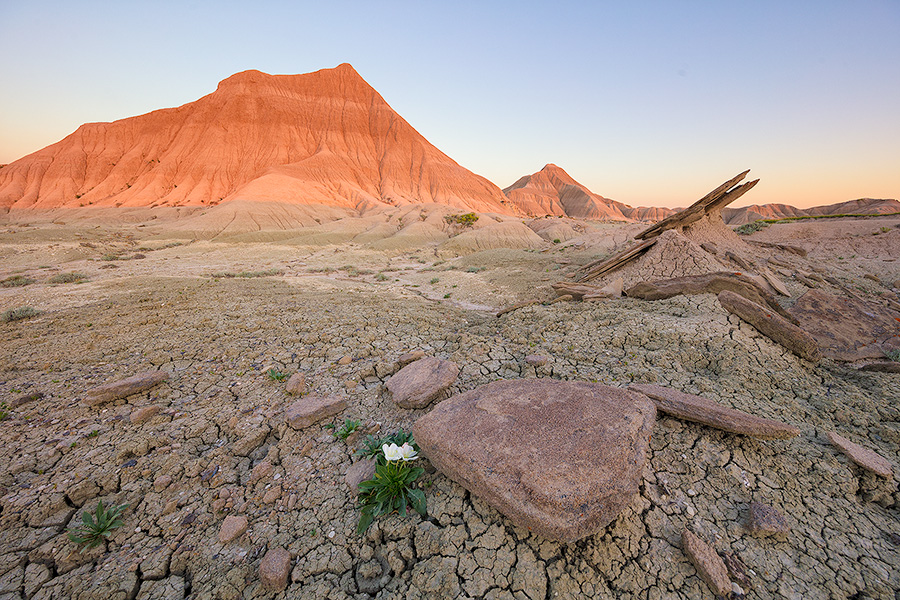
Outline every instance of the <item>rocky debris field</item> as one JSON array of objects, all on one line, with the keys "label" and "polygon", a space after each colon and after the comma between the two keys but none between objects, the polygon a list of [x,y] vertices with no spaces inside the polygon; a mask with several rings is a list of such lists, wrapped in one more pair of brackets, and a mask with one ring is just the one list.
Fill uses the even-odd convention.
[{"label": "rocky debris field", "polygon": [[[900,375],[858,371],[827,358],[813,365],[726,312],[711,293],[649,302],[633,299],[528,306],[498,317],[487,310],[532,297],[547,271],[568,269],[565,251],[501,253],[506,273],[467,271],[464,258],[455,271],[419,272],[437,260],[387,273],[395,282],[381,286],[373,273],[352,279],[313,270],[342,262],[341,248],[316,251],[319,263],[295,249],[235,246],[217,251],[170,248],[101,272],[102,262],[64,264],[92,276],[89,283],[2,289],[3,309],[30,302],[41,315],[0,325],[0,393],[7,415],[0,426],[0,600],[28,598],[118,599],[221,598],[470,598],[531,600],[555,598],[711,598],[727,584],[733,598],[895,598],[900,590],[900,496],[896,481],[861,468],[828,440],[831,432],[882,456],[896,472],[900,459]],[[355,533],[359,512],[346,476],[357,463],[364,435],[407,430],[435,405],[410,410],[396,405],[387,387],[405,355],[416,351],[454,363],[460,372],[447,393],[460,394],[497,380],[536,377],[603,383],[615,387],[653,383],[707,398],[728,407],[797,427],[799,437],[761,440],[658,414],[636,496],[603,532],[563,545],[521,528],[433,468],[422,478],[429,516],[379,517],[363,537]],[[106,543],[82,553],[65,533],[99,503],[129,506]],[[290,424],[289,407],[307,396],[344,401],[344,411],[309,425]],[[169,375],[148,389],[122,398],[97,400],[99,386],[156,370]],[[263,255],[288,273],[249,278],[208,276],[212,255],[217,269],[243,270]],[[435,276],[454,296],[423,293]],[[362,423],[358,434],[335,435],[348,419]],[[287,393],[288,376],[304,375],[306,385]],[[292,276],[291,265],[302,259],[306,276]]]}]

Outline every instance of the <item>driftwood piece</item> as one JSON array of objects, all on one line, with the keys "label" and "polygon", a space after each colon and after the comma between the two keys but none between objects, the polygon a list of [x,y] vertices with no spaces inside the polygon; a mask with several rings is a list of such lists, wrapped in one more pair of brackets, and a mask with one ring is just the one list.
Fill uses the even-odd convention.
[{"label": "driftwood piece", "polygon": [[725,290],[735,293],[750,301],[760,305],[768,307],[792,323],[797,324],[796,319],[780,306],[773,296],[760,287],[750,278],[740,273],[724,272],[713,273],[639,283],[625,291],[626,296],[648,300],[658,300],[670,298],[679,295],[691,295],[705,293],[717,294]]},{"label": "driftwood piece", "polygon": [[705,213],[709,213],[716,210],[720,210],[738,199],[755,186],[760,181],[757,179],[752,181],[742,184],[729,191],[721,197],[707,204],[704,210]]},{"label": "driftwood piece", "polygon": [[570,296],[575,300],[582,300],[585,295],[599,294],[603,289],[603,287],[594,285],[577,283],[564,281],[559,281],[551,286],[559,296]]},{"label": "driftwood piece", "polygon": [[801,247],[792,245],[752,240],[748,239],[746,242],[760,247],[779,250],[794,254],[803,257],[807,257],[807,251]]},{"label": "driftwood piece", "polygon": [[621,252],[608,259],[593,262],[583,267],[584,274],[577,281],[582,282],[591,280],[603,274],[619,267],[629,262],[647,250],[656,243],[657,239],[653,238]]},{"label": "driftwood piece", "polygon": [[539,304],[542,302],[539,300],[531,300],[523,302],[512,305],[501,310],[496,313],[496,317],[499,317],[510,312],[529,306]]},{"label": "driftwood piece", "polygon": [[815,339],[797,326],[765,307],[750,301],[735,293],[726,290],[719,293],[717,297],[723,308],[755,327],[758,331],[802,358],[817,363],[822,357],[822,353]]},{"label": "driftwood piece", "polygon": [[730,260],[740,267],[742,269],[751,271],[755,269],[749,262],[740,256],[730,251],[726,251],[725,255],[726,259]]},{"label": "driftwood piece", "polygon": [[706,212],[707,206],[722,198],[728,191],[745,178],[749,169],[724,183],[686,209],[662,220],[635,236],[635,239],[647,239],[657,236],[664,231],[675,227],[689,224],[701,218]]}]

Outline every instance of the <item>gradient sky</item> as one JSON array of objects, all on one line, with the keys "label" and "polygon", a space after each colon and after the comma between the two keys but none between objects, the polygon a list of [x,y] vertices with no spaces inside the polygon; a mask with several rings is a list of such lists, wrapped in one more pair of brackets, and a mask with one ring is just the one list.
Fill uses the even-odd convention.
[{"label": "gradient sky", "polygon": [[608,2],[242,2],[0,1],[0,163],[9,162],[59,140],[85,122],[111,121],[189,102],[214,91],[219,80],[246,68],[281,74],[304,73],[349,62],[418,132],[462,165],[504,187],[552,161],[598,194],[637,206],[685,206],[747,167],[761,183],[735,205],[785,203],[806,207],[863,197],[900,198],[900,1]]}]

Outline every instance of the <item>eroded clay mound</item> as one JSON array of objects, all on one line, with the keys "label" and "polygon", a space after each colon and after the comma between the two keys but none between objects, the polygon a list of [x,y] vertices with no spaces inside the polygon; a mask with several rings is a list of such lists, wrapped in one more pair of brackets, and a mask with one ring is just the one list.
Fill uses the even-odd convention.
[{"label": "eroded clay mound", "polygon": [[513,213],[499,187],[463,168],[432,145],[396,113],[347,63],[334,68],[301,75],[269,75],[255,70],[238,73],[221,82],[215,92],[192,103],[110,123],[88,123],[66,138],[0,169],[0,208],[46,208],[92,206],[148,206],[213,205],[232,199],[363,209],[374,204],[394,205],[434,202],[469,210]]}]

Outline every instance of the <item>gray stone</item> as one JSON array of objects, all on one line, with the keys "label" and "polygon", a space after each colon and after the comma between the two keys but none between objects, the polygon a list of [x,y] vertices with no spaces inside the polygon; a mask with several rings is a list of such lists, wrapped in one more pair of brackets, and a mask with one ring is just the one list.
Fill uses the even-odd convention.
[{"label": "gray stone", "polygon": [[765,504],[754,502],[750,502],[749,515],[747,525],[747,529],[750,534],[762,537],[773,536],[783,539],[790,533],[790,528],[786,519],[781,512],[774,508]]},{"label": "gray stone", "polygon": [[724,309],[754,326],[759,332],[780,344],[798,356],[812,362],[818,362],[822,356],[817,343],[814,338],[770,309],[750,301],[737,294],[726,290],[718,293],[718,300]]},{"label": "gray stone", "polygon": [[618,516],[637,493],[656,412],[652,403],[642,394],[594,383],[559,381],[547,379],[524,379],[491,383],[446,400],[416,422],[412,431],[422,452],[437,469],[507,516],[513,523],[548,539],[571,542],[598,532]]},{"label": "gray stone", "polygon": [[165,371],[152,371],[138,374],[125,379],[108,383],[89,390],[86,394],[84,403],[89,406],[95,406],[147,390],[168,379],[170,374]]},{"label": "gray stone", "polygon": [[393,400],[400,407],[410,409],[424,408],[443,395],[446,391],[457,379],[459,372],[458,366],[452,362],[434,357],[426,357],[411,363],[392,376],[385,386],[391,392]]},{"label": "gray stone", "polygon": [[855,463],[864,468],[882,477],[891,478],[893,475],[893,470],[890,462],[879,454],[869,449],[855,443],[833,432],[828,432],[828,438],[830,442],[847,456]]},{"label": "gray stone", "polygon": [[647,395],[654,403],[658,411],[686,420],[703,424],[732,433],[742,434],[764,439],[786,439],[800,435],[800,430],[795,427],[778,421],[767,419],[725,407],[709,399],[653,384],[631,384],[628,389]]},{"label": "gray stone", "polygon": [[548,362],[548,357],[541,355],[529,355],[524,358],[526,364],[536,367],[545,366]]},{"label": "gray stone", "polygon": [[347,407],[346,400],[336,397],[307,396],[291,404],[286,410],[286,421],[294,429],[302,429],[324,419],[339,413]]},{"label": "gray stone", "polygon": [[173,575],[165,579],[157,580],[146,580],[142,582],[136,600],[168,600],[184,598],[185,592],[185,582],[182,576]]},{"label": "gray stone", "polygon": [[259,574],[260,580],[264,588],[278,592],[283,591],[287,586],[289,580],[291,563],[291,556],[289,552],[281,547],[273,547],[268,550],[261,562],[259,568]]},{"label": "gray stone", "polygon": [[727,596],[732,590],[727,568],[725,564],[712,547],[688,530],[684,530],[682,534],[682,546],[685,553],[697,570],[701,578],[707,583],[714,593],[720,596]]}]

